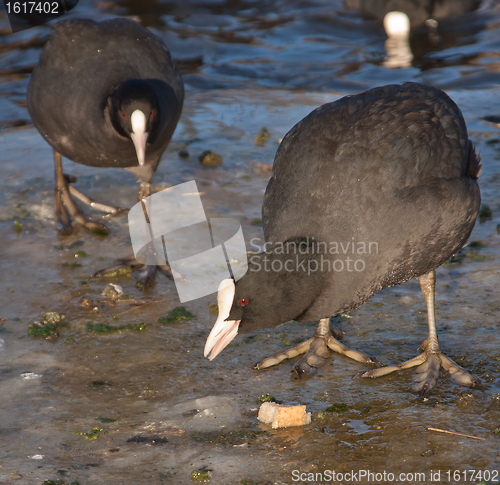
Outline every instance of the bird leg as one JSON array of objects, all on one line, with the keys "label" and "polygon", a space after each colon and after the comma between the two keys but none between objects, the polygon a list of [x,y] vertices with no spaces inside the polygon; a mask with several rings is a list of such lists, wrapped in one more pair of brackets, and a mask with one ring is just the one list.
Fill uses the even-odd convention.
[{"label": "bird leg", "polygon": [[[376,360],[363,353],[350,348],[338,341],[334,336],[330,327],[330,318],[324,318],[319,321],[318,329],[313,337],[289,349],[274,356],[267,358],[252,367],[258,370],[278,364],[286,359],[292,358],[305,352],[305,356],[296,362],[293,369],[300,377],[303,373],[310,374],[314,374],[318,368],[322,367],[326,362],[331,350],[361,363],[376,363]],[[334,329],[335,336],[340,337],[343,333]]]},{"label": "bird leg", "polygon": [[118,276],[122,274],[129,274],[133,271],[138,270],[138,280],[137,285],[140,289],[151,285],[155,278],[157,271],[158,271],[165,275],[169,279],[174,280],[172,272],[169,264],[163,265],[145,265],[137,261],[134,257],[117,259],[115,265],[100,270],[94,273],[91,277],[111,277]]},{"label": "bird leg", "polygon": [[150,196],[151,194],[151,183],[142,181],[140,184],[140,189],[138,193],[138,201],[140,201]]},{"label": "bird leg", "polygon": [[85,204],[99,211],[104,212],[108,214],[115,215],[128,209],[112,206],[98,202],[87,196],[81,192],[71,185],[68,185],[70,194]]},{"label": "bird leg", "polygon": [[62,159],[61,154],[54,150],[55,172],[55,176],[56,184],[54,194],[54,208],[56,223],[58,224],[60,233],[66,235],[71,234],[73,230],[71,223],[70,214],[75,221],[81,224],[88,230],[109,233],[106,227],[102,224],[87,218],[73,200],[72,195],[81,201],[99,210],[110,213],[115,214],[124,209],[117,208],[103,204],[98,203],[86,196],[73,187],[69,185],[75,179],[64,174],[62,167]]},{"label": "bird leg", "polygon": [[449,372],[450,376],[457,384],[472,387],[480,383],[479,379],[468,372],[443,354],[438,343],[435,316],[435,284],[436,280],[435,271],[432,271],[420,277],[419,282],[427,304],[427,309],[429,333],[428,339],[422,344],[420,348],[423,352],[419,355],[405,362],[362,372],[356,375],[360,377],[369,377],[373,378],[382,376],[400,370],[416,367],[412,387],[412,391],[419,392],[423,395],[428,393],[432,390],[436,383],[439,375],[440,367],[442,367]]},{"label": "bird leg", "polygon": [[[169,264],[161,265],[146,265],[137,261],[134,257],[116,259],[115,265],[100,270],[94,273],[91,277],[111,277],[118,276],[122,274],[129,274],[138,269],[137,276],[138,280],[136,286],[141,289],[151,285],[155,279],[156,275],[158,271],[165,275],[169,279],[173,280],[174,278]],[[148,224],[150,223],[148,214],[144,207],[144,200],[151,195],[151,183],[142,181],[140,185],[140,189],[138,195],[138,200],[142,203],[145,217]]]}]

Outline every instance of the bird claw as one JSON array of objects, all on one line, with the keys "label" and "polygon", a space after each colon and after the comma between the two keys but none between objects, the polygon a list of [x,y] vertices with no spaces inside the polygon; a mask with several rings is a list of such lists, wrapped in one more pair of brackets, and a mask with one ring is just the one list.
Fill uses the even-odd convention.
[{"label": "bird claw", "polygon": [[148,265],[144,265],[134,276],[137,280],[136,287],[139,289],[144,289],[153,285],[155,278],[157,270],[157,266]]},{"label": "bird claw", "polygon": [[89,231],[97,235],[106,236],[107,236],[111,233],[105,225],[95,221],[89,220],[91,219],[86,218],[86,220],[83,224],[84,228]]},{"label": "bird claw", "polygon": [[440,361],[439,354],[435,353],[428,353],[426,360],[416,368],[413,377],[413,381],[410,389],[414,392],[419,392],[422,396],[427,394],[436,386],[440,371]]},{"label": "bird claw", "polygon": [[295,372],[300,380],[302,379],[302,375],[314,376],[317,374],[318,368],[310,366],[305,360],[304,358],[303,358],[296,362],[291,370],[291,372]]},{"label": "bird claw", "polygon": [[352,349],[339,342],[335,337],[342,337],[344,333],[335,329],[330,326],[330,319],[322,319],[319,324],[316,334],[311,338],[274,356],[270,357],[259,362],[252,367],[258,370],[276,365],[286,359],[293,358],[301,354],[306,354],[294,364],[292,371],[296,372],[300,379],[303,374],[312,375],[316,374],[317,369],[325,365],[330,355],[330,350],[362,363],[373,363],[376,361],[365,354]]},{"label": "bird claw", "polygon": [[444,355],[440,349],[432,351],[428,350],[427,345],[427,340],[419,348],[424,349],[423,353],[405,362],[398,364],[360,372],[352,377],[374,378],[381,377],[396,371],[407,369],[412,367],[416,367],[411,388],[412,392],[417,392],[421,395],[426,395],[434,388],[438,380],[441,367],[448,372],[450,377],[458,384],[467,387],[473,387],[480,384],[480,380],[461,367],[452,360]]},{"label": "bird claw", "polygon": [[98,270],[90,277],[113,277],[132,273],[133,271],[138,270],[135,276],[137,280],[136,285],[137,289],[144,289],[151,286],[154,283],[157,271],[160,272],[168,278],[172,280],[174,279],[169,264],[159,266],[149,265],[144,265],[138,262],[135,258],[131,257],[132,258],[121,258],[116,260],[116,264],[112,266]]}]

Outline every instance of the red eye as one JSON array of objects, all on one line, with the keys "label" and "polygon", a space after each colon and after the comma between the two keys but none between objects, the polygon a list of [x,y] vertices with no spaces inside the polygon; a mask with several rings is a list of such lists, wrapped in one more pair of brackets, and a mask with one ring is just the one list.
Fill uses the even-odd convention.
[{"label": "red eye", "polygon": [[126,117],[124,113],[122,111],[121,114],[122,118],[126,119]]},{"label": "red eye", "polygon": [[246,306],[248,304],[248,300],[246,299],[241,299],[239,303],[240,303],[241,306]]},{"label": "red eye", "polygon": [[152,117],[154,113],[154,110],[151,110],[150,115],[150,117]]}]

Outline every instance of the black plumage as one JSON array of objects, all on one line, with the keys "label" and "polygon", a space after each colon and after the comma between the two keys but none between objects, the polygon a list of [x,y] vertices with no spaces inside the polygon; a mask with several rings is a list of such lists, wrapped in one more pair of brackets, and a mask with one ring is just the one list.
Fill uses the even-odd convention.
[{"label": "black plumage", "polygon": [[[321,106],[293,127],[282,141],[275,158],[272,177],[267,187],[263,204],[264,235],[269,244],[267,251],[250,257],[248,272],[234,285],[222,290],[219,296],[223,309],[207,343],[206,354],[212,349],[212,359],[228,342],[224,338],[227,327],[244,333],[284,323],[289,320],[308,321],[321,320],[316,337],[325,343],[308,345],[258,364],[258,368],[266,367],[301,352],[310,351],[295,365],[299,373],[323,364],[326,346],[364,362],[373,362],[369,357],[344,346],[335,340],[329,330],[329,317],[356,309],[381,289],[418,277],[427,302],[429,317],[434,315],[434,271],[465,244],[474,226],[480,206],[480,193],[477,181],[481,164],[468,137],[465,122],[457,105],[441,90],[415,83],[380,87]],[[438,362],[415,387],[426,392],[434,386],[440,362],[461,384],[472,385],[478,381],[465,371],[460,375],[439,350],[434,322],[429,319],[430,335],[424,357],[411,365]],[[381,368],[365,372],[366,377],[382,376]],[[324,348],[316,353],[312,345]],[[350,270],[346,259],[351,258]]]},{"label": "black plumage", "polygon": [[71,195],[96,208],[113,213],[117,208],[93,202],[67,183],[72,179],[63,175],[60,156],[64,156],[78,163],[95,167],[123,167],[132,172],[141,182],[140,198],[150,194],[149,183],[173,134],[182,110],[184,91],[182,79],[165,44],[154,34],[136,22],[128,19],[113,19],[100,22],[84,19],[60,21],[55,27],[53,36],[42,50],[39,65],[34,69],[28,88],[28,108],[34,124],[48,143],[53,147],[56,161],[55,213],[63,232],[68,233],[72,230],[68,212],[79,222],[91,229],[102,228],[100,224],[88,220],[71,200]]}]

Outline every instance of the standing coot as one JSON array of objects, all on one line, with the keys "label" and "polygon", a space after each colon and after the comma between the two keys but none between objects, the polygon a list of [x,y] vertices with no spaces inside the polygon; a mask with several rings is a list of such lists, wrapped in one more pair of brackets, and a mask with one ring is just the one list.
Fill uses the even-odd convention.
[{"label": "standing coot", "polygon": [[247,333],[293,320],[302,321],[320,320],[317,333],[308,341],[255,365],[258,370],[306,352],[294,367],[300,375],[324,364],[330,348],[361,362],[373,362],[368,356],[344,346],[333,337],[329,325],[330,317],[354,310],[381,289],[418,277],[427,303],[429,335],[421,355],[405,363],[366,371],[363,377],[375,377],[418,365],[414,389],[426,393],[435,385],[441,365],[459,384],[473,386],[479,381],[444,355],[437,342],[434,305],[435,270],[463,246],[472,231],[480,207],[480,193],[477,181],[481,164],[468,137],[464,119],[457,105],[440,89],[413,83],[380,87],[321,106],[292,128],[279,146],[263,204],[263,216],[266,251],[250,257],[248,272],[239,281],[223,280],[219,290],[219,316],[206,342],[205,353],[212,359],[240,332]]},{"label": "standing coot", "polygon": [[81,164],[97,167],[124,167],[138,177],[141,183],[139,199],[150,194],[150,181],[173,134],[182,110],[184,91],[182,79],[172,60],[168,49],[158,37],[134,21],[122,18],[100,22],[84,19],[62,21],[56,24],[53,36],[42,51],[39,64],[33,72],[28,89],[28,108],[34,124],[54,150],[56,182],[55,195],[55,216],[62,233],[68,234],[72,232],[70,216],[89,229],[105,230],[103,225],[86,218],[74,202],[72,196],[96,209],[115,214],[119,209],[93,201],[69,184],[73,179],[62,172],[61,155]]}]

